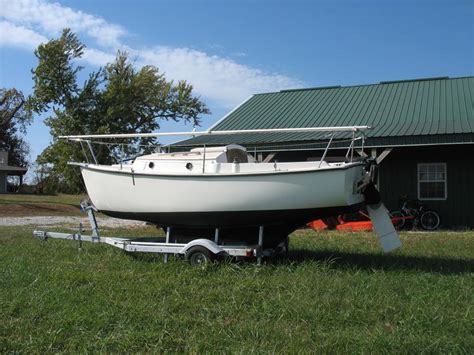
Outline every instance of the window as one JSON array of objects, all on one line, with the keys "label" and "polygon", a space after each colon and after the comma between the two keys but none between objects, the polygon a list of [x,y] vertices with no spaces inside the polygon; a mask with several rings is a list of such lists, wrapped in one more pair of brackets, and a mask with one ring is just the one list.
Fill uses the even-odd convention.
[{"label": "window", "polygon": [[447,197],[447,188],[446,163],[420,163],[418,166],[418,200],[445,200]]}]

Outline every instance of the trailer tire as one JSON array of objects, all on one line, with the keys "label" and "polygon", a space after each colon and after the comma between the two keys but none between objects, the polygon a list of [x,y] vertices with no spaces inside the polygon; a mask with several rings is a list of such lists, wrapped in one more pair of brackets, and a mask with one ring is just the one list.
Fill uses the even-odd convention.
[{"label": "trailer tire", "polygon": [[214,259],[213,256],[214,256],[209,249],[206,248],[201,246],[194,246],[187,251],[185,255],[185,259],[192,265],[190,266],[201,266],[205,265],[209,263]]}]

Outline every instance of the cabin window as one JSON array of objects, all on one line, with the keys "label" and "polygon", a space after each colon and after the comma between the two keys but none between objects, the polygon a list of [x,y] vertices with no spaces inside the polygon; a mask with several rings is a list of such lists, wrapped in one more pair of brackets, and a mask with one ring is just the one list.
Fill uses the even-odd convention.
[{"label": "cabin window", "polygon": [[418,200],[446,200],[447,196],[447,174],[446,163],[418,163]]}]

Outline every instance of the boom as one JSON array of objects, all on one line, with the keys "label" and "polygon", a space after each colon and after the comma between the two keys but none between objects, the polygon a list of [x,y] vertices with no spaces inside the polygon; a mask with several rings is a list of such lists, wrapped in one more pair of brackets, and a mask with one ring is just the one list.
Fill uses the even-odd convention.
[{"label": "boom", "polygon": [[369,130],[373,128],[369,126],[341,126],[339,127],[317,127],[295,128],[262,129],[236,130],[229,130],[215,131],[217,130],[182,132],[171,132],[149,133],[136,133],[114,134],[100,134],[78,135],[58,136],[62,139],[69,139],[73,140],[77,139],[98,138],[108,139],[117,138],[146,138],[166,136],[190,136],[194,137],[198,136],[221,135],[253,134],[264,133],[297,133],[330,132],[355,132]]}]

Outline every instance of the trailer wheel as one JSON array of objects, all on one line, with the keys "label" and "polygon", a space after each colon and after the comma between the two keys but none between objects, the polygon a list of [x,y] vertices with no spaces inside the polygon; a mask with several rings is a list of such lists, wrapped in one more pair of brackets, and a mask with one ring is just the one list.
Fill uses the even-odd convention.
[{"label": "trailer wheel", "polygon": [[213,255],[207,248],[200,246],[194,246],[187,251],[185,257],[189,262],[192,266],[201,266],[206,264],[212,261],[213,257]]}]

